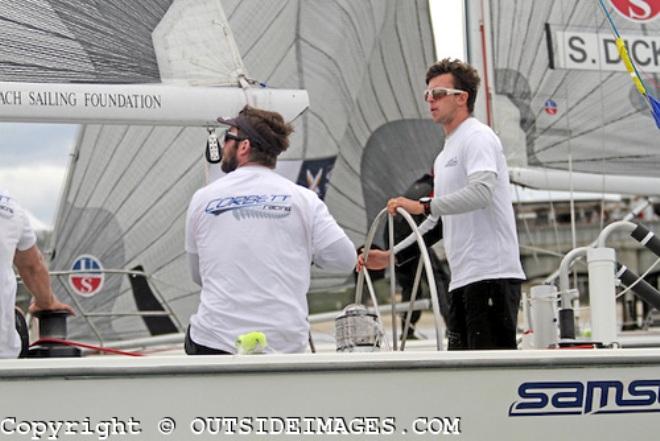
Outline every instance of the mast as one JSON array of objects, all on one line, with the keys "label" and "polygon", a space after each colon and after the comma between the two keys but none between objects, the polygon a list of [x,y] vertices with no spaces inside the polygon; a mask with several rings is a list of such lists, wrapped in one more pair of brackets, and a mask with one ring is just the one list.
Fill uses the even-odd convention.
[{"label": "mast", "polygon": [[491,30],[490,17],[490,7],[489,2],[485,0],[476,1],[465,0],[464,6],[466,25],[466,45],[468,62],[477,69],[482,78],[481,92],[476,98],[474,116],[494,128],[493,104],[492,100],[494,91],[491,82],[494,77],[492,58]]}]

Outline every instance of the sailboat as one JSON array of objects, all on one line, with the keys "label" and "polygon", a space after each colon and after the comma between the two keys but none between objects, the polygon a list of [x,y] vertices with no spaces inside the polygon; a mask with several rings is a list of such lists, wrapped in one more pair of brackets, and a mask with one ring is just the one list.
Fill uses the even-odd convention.
[{"label": "sailboat", "polygon": [[[8,84],[27,98],[31,91],[45,104],[39,107],[24,101],[24,118],[10,105],[1,117],[10,120],[74,121],[82,124],[56,221],[51,270],[60,271],[85,268],[122,269],[145,272],[157,286],[155,296],[173,314],[164,331],[181,330],[196,307],[199,290],[190,280],[182,244],[185,208],[195,190],[217,176],[217,166],[206,165],[203,159],[208,127],[215,127],[215,117],[235,114],[245,101],[265,107],[274,95],[284,99],[273,105],[293,121],[309,96],[309,109],[296,120],[292,146],[279,161],[278,171],[296,182],[315,189],[357,246],[363,241],[368,226],[387,196],[424,172],[439,149],[438,128],[425,119],[425,107],[418,97],[423,85],[423,69],[432,61],[434,49],[427,4],[415,1],[412,8],[392,2],[370,3],[267,2],[167,1],[149,2],[136,10],[125,1],[86,3],[52,1],[43,9],[40,2],[18,2],[4,13],[17,29],[12,31],[11,40],[37,34],[47,41],[27,39],[34,57],[23,58],[17,49],[15,64],[6,66],[4,80],[17,80],[19,71],[27,71],[20,81],[49,81],[35,91]],[[71,337],[110,340],[146,337],[155,333],[141,317],[121,314],[142,307],[127,277],[107,275],[98,289],[90,290],[63,278],[54,285],[59,297],[76,299],[81,309],[99,314],[93,318],[77,318],[70,323]],[[314,272],[311,290],[331,290],[351,285],[352,275]],[[375,173],[405,163],[404,173]],[[253,80],[250,88],[237,87],[240,78]],[[408,140],[415,134],[424,136],[412,149]],[[187,100],[166,96],[165,90],[175,91]],[[305,89],[293,98],[289,91]],[[118,103],[134,96],[136,102]],[[37,112],[51,111],[47,118]]]},{"label": "sailboat", "polygon": [[[57,270],[81,269],[86,271],[59,283],[58,296],[75,300],[81,310],[95,312],[70,322],[70,338],[130,339],[157,334],[164,328],[182,329],[196,305],[197,290],[189,281],[183,254],[183,214],[191,193],[211,178],[202,156],[215,116],[234,114],[246,101],[272,107],[293,118],[309,105],[307,112],[295,120],[297,135],[279,170],[297,181],[312,182],[352,239],[359,244],[386,199],[426,170],[443,142],[440,129],[428,121],[420,93],[424,68],[434,59],[427,2],[419,0],[402,2],[150,0],[142,2],[102,1],[26,0],[2,3],[0,11],[14,45],[4,45],[13,58],[0,69],[0,85],[8,101],[25,95],[25,110],[3,104],[0,117],[16,121],[69,121],[69,110],[82,125],[57,221],[52,267]],[[654,439],[660,403],[660,352],[656,349],[555,350],[346,353],[217,357],[92,357],[80,359],[12,360],[0,362],[0,390],[12,400],[12,413],[0,425],[3,434],[38,433],[96,434],[137,432],[148,439],[196,436],[302,434],[324,436],[377,434],[398,437],[459,434],[468,439],[500,437],[551,439]],[[526,154],[525,167],[542,163],[582,172],[603,171],[610,153],[597,160],[588,155],[605,152],[610,140],[634,144],[632,158],[611,146],[624,160],[637,159],[642,169],[656,158],[644,113],[621,99],[625,73],[576,73],[566,67],[548,70],[546,25],[567,33],[567,27],[605,26],[590,1],[466,1],[472,62],[487,72],[481,106],[485,119],[507,136],[508,119],[517,125],[518,152]],[[153,295],[163,309],[159,317],[133,314],[147,289],[138,281],[145,273],[158,289]],[[612,119],[590,118],[583,100],[596,96],[614,100]],[[345,284],[347,275],[315,275],[315,287],[324,289]],[[220,55],[234,61],[222,81],[215,61]],[[557,102],[557,121],[538,105],[550,99]],[[642,33],[655,38],[658,21],[642,25]],[[98,109],[77,108],[88,96],[99,103]],[[74,406],[61,406],[64,398],[71,403],[90,403],[83,414]],[[129,277],[100,272],[104,268],[127,269]],[[601,94],[595,83],[602,78],[612,88]],[[155,113],[146,107],[164,106],[172,99],[177,104]],[[567,87],[576,87],[581,93],[561,95]],[[30,91],[40,105],[30,105]],[[145,318],[167,319],[166,325]]]}]

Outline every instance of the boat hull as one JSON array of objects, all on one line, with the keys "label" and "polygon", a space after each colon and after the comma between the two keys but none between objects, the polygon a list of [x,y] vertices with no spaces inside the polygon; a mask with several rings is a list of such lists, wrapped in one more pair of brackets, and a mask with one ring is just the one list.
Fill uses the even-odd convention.
[{"label": "boat hull", "polygon": [[211,439],[218,436],[298,434],[356,439],[368,434],[389,436],[393,439],[461,435],[461,439],[613,440],[617,439],[656,440],[660,389],[660,349],[632,349],[628,350],[489,351],[456,353],[432,352],[275,355],[220,357],[171,357],[58,359],[4,361],[0,366],[0,394],[12,398],[11,406],[5,406],[0,427],[4,435],[21,436],[10,429],[34,427],[34,421],[79,422],[72,430],[86,427],[97,434],[112,423],[115,430],[138,430],[142,439],[162,439],[170,429],[177,439]]}]

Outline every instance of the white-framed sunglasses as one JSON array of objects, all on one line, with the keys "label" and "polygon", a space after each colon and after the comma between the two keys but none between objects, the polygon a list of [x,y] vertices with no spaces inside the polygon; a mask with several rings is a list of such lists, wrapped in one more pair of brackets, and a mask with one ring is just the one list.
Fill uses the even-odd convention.
[{"label": "white-framed sunglasses", "polygon": [[462,90],[450,88],[440,87],[433,87],[435,88],[426,89],[424,93],[424,100],[427,101],[431,96],[433,100],[437,100],[449,95],[458,95],[466,92]]}]

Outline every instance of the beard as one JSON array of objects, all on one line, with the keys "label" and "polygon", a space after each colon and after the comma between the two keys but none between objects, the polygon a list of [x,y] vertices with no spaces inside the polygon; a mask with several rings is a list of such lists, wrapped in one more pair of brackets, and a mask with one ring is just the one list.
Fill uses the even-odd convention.
[{"label": "beard", "polygon": [[234,171],[237,167],[238,166],[238,162],[235,154],[231,155],[224,155],[222,159],[221,166],[221,170],[226,173],[230,173]]}]

